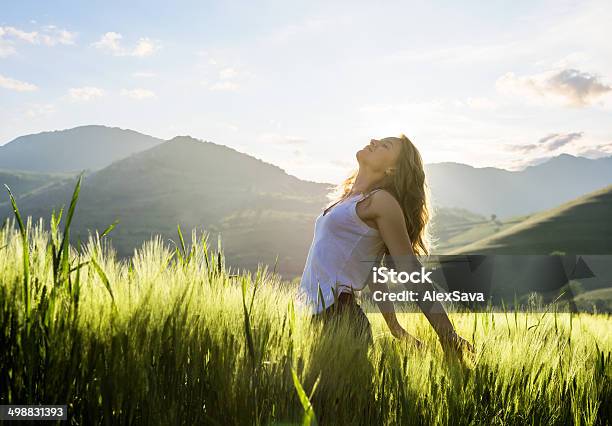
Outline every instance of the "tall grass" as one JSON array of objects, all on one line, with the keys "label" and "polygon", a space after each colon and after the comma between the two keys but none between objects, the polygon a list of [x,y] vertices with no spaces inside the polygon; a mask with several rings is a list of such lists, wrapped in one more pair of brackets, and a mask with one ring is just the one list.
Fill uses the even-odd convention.
[{"label": "tall grass", "polygon": [[[255,274],[228,269],[220,245],[213,251],[206,238],[193,233],[188,244],[178,228],[178,244],[172,247],[155,237],[139,248],[127,262],[118,260],[104,233],[91,235],[78,249],[68,244],[69,219],[76,210],[72,204],[60,233],[61,214],[53,216],[48,231],[42,222],[22,221],[15,203],[16,219],[7,221],[0,231],[0,404],[68,404],[68,418],[72,424],[315,424],[605,424],[612,416],[611,316],[521,313],[510,316],[504,313],[450,314],[461,335],[471,337],[478,351],[472,367],[445,358],[433,331],[421,314],[400,314],[400,322],[428,346],[423,351],[391,338],[380,315],[370,314],[376,340],[370,348],[354,338],[344,318],[329,331],[294,308],[291,301],[295,289],[261,266]],[[71,201],[78,199],[78,186]]]}]

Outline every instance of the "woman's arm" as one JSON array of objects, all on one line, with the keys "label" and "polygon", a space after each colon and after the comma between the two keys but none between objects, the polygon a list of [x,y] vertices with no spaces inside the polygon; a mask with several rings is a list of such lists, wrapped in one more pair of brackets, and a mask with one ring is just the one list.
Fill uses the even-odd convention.
[{"label": "woman's arm", "polygon": [[[393,196],[385,191],[379,191],[372,196],[372,202],[368,210],[376,224],[383,240],[391,256],[392,265],[397,272],[403,271],[410,272],[420,269],[421,265],[414,253],[406,227],[403,213],[399,204]],[[455,350],[461,348],[473,349],[469,343],[457,335],[441,303],[436,301],[423,301],[421,296],[426,291],[435,290],[430,283],[417,284],[415,290],[419,293],[418,305],[438,335],[445,350],[450,349]]]},{"label": "woman's arm", "polygon": [[[383,317],[393,336],[399,339],[405,339],[410,341],[419,348],[422,344],[417,338],[411,335],[402,327],[397,319],[397,316],[392,302],[385,300],[381,301],[375,301]],[[389,289],[386,283],[374,282],[370,279],[369,286],[372,292],[379,291],[383,293],[388,293]]]}]

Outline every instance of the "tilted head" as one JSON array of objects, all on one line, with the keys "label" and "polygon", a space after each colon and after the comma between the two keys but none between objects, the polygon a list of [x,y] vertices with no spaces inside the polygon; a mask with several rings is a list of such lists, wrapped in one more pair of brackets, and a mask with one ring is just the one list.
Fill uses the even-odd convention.
[{"label": "tilted head", "polygon": [[[398,137],[388,137],[380,139],[372,139],[369,145],[357,152],[356,157],[360,168],[367,168],[371,174],[380,175],[379,179],[372,188],[384,188],[396,198],[402,208],[408,232],[415,255],[425,255],[429,253],[429,239],[427,231],[427,227],[430,216],[428,190],[426,182],[423,162],[419,151],[406,135],[402,134]],[[340,186],[340,198],[347,196],[351,189],[359,170],[355,170]]]},{"label": "tilted head", "polygon": [[390,173],[397,163],[402,153],[404,140],[398,137],[387,137],[380,139],[371,139],[370,144],[366,146],[357,152],[356,157],[359,164],[360,168],[368,168],[372,172]]}]

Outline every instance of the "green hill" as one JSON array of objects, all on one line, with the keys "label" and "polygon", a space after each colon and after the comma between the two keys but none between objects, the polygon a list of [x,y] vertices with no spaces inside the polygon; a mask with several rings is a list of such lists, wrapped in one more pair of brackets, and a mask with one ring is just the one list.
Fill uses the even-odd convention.
[{"label": "green hill", "polygon": [[529,216],[528,218],[499,232],[475,242],[451,251],[452,254],[549,254],[553,252],[558,252],[584,254],[612,254],[612,184],[602,189],[588,194],[549,210]]},{"label": "green hill", "polygon": [[[58,182],[71,176],[71,174],[55,173],[40,173],[23,171],[7,170],[0,169],[0,191],[6,196],[4,185],[7,185],[15,195],[18,198],[33,191],[39,190],[52,184]],[[0,199],[0,205],[8,202],[8,197],[2,196]]]},{"label": "green hill", "polygon": [[[304,181],[289,175],[278,167],[224,146],[187,137],[178,137],[147,150],[128,157],[84,178],[72,235],[74,241],[85,238],[88,230],[102,230],[118,218],[120,222],[111,235],[114,246],[121,257],[130,256],[134,249],[157,233],[167,241],[177,239],[177,223],[187,235],[191,229],[209,232],[211,243],[216,244],[217,235],[221,236],[229,265],[254,270],[260,262],[272,265],[278,254],[278,271],[289,276],[296,276],[301,274],[313,233],[314,220],[326,201],[325,195],[329,185]],[[57,182],[38,192],[21,198],[18,203],[23,214],[48,219],[52,210],[68,204],[75,180],[68,182]],[[10,209],[6,204],[0,211],[0,217],[12,216]]]},{"label": "green hill", "polygon": [[501,231],[509,228],[531,216],[527,215],[525,216],[520,216],[502,220],[496,218],[484,219],[478,222],[466,222],[451,226],[444,234],[445,238],[441,238],[434,250],[438,254],[445,254],[493,235]]}]

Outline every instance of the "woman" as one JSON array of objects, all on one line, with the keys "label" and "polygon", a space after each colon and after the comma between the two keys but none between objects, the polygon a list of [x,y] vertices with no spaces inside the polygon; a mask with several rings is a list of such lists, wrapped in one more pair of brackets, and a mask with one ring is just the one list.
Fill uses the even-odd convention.
[{"label": "woman", "polygon": [[[311,308],[315,318],[326,320],[336,318],[342,313],[348,313],[357,333],[366,333],[371,342],[371,329],[367,317],[355,300],[354,291],[363,289],[368,284],[372,290],[387,290],[386,286],[371,282],[373,259],[380,260],[383,255],[390,258],[396,271],[411,271],[421,267],[415,256],[428,255],[427,225],[429,213],[423,164],[419,152],[409,139],[403,134],[398,137],[389,137],[378,140],[374,139],[356,154],[359,168],[339,186],[335,202],[325,208],[316,220],[314,236],[300,284],[299,299]],[[469,343],[457,335],[440,302],[418,302],[420,307],[437,333],[445,350],[473,349]],[[392,303],[381,301],[378,305],[393,336],[411,341],[420,347],[420,342],[404,330],[398,322]],[[418,290],[428,290],[423,285]]]}]

